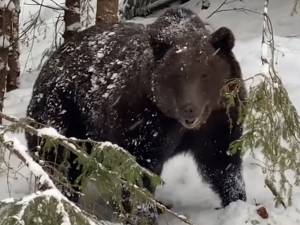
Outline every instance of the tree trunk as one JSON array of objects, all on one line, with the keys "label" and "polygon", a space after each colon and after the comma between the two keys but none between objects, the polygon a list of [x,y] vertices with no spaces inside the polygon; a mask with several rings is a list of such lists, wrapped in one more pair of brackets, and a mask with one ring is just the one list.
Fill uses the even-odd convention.
[{"label": "tree trunk", "polygon": [[[6,80],[8,72],[7,68],[8,54],[8,48],[6,48],[0,47],[0,110],[2,113],[3,107],[4,97],[6,85]],[[0,117],[0,124],[2,124],[2,120]],[[1,41],[2,43],[2,39],[1,37]]]},{"label": "tree trunk", "polygon": [[6,85],[6,91],[8,92],[12,90],[17,89],[19,85],[20,68],[19,55],[20,55],[19,48],[19,44],[18,40],[19,34],[19,16],[20,12],[19,1],[15,0],[14,3],[16,5],[16,9],[12,12],[12,20],[11,25],[12,25],[11,29],[10,40],[10,46],[8,54],[8,71]]},{"label": "tree trunk", "polygon": [[119,20],[118,12],[119,10],[119,0],[97,0],[97,5],[96,20],[96,24],[110,24],[117,23]]},{"label": "tree trunk", "polygon": [[[14,5],[12,2],[8,2],[8,4],[3,4],[1,8],[0,9],[0,111],[2,111],[3,107],[4,96],[6,87],[6,80],[8,72],[8,68],[7,64],[8,58],[8,50],[10,46],[11,22],[12,24],[12,12],[14,9]],[[2,123],[2,120],[0,120],[0,123]]]},{"label": "tree trunk", "polygon": [[80,20],[80,0],[66,0],[65,4],[68,10],[65,10],[64,18],[65,24],[65,31],[63,35],[65,41],[70,41],[68,40],[72,39],[73,35],[76,34],[81,27]]}]

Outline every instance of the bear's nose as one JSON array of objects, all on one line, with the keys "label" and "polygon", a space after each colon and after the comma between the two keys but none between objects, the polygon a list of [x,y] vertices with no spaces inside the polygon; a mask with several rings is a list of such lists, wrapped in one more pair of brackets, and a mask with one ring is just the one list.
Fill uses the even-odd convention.
[{"label": "bear's nose", "polygon": [[195,120],[196,116],[196,112],[194,107],[190,104],[186,105],[185,105],[183,109],[183,115],[186,119],[190,121]]}]

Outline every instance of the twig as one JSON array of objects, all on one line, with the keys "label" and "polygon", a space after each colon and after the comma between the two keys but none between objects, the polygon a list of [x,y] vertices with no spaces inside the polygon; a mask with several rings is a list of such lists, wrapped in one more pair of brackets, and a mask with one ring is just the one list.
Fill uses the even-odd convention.
[{"label": "twig", "polygon": [[265,184],[269,189],[271,192],[276,198],[282,206],[286,209],[287,207],[284,201],[283,200],[282,196],[280,195],[276,189],[276,188],[272,183],[270,180],[266,179],[265,180]]},{"label": "twig", "polygon": [[208,19],[218,12],[226,3],[228,0],[224,0],[212,13],[208,16],[207,15],[207,19]]},{"label": "twig", "polygon": [[[274,48],[275,50],[274,41],[273,30],[271,22],[268,13],[269,0],[265,0],[263,16],[263,20],[262,41],[262,51],[261,55],[262,69],[262,73],[266,75],[267,77],[269,74],[270,79],[273,80],[278,83],[280,80],[277,75],[275,68],[274,61]],[[285,208],[286,208],[286,204],[284,202],[282,197],[278,192],[272,182],[266,178],[265,181],[266,186],[270,189],[271,193],[275,196],[279,203]],[[273,98],[270,100],[273,101]]]},{"label": "twig", "polygon": [[8,160],[6,161],[8,161],[6,178],[8,191],[10,198],[11,196],[11,190],[10,186],[11,186],[9,181],[10,181],[9,177],[10,173],[10,169],[11,169],[9,165],[9,164],[11,157],[12,153],[10,151],[8,158]]},{"label": "twig", "polygon": [[298,12],[297,8],[300,2],[300,0],[295,0],[291,15],[293,16],[293,15],[298,13]]},{"label": "twig", "polygon": [[70,10],[67,8],[62,6],[56,7],[50,5],[46,5],[35,0],[30,0],[36,4],[24,3],[24,5],[36,5],[51,9],[56,10]]},{"label": "twig", "polygon": [[[218,13],[223,12],[238,11],[242,12],[246,14],[247,14],[247,12],[253,13],[258,15],[262,15],[261,13],[251,9],[243,8],[239,7],[241,8],[233,7],[235,8],[225,9],[219,10]],[[210,18],[208,17],[207,17],[208,19]]]},{"label": "twig", "polygon": [[261,15],[261,13],[251,9],[239,7],[235,7],[226,9],[221,9],[226,5],[228,5],[237,1],[239,0],[235,0],[227,1],[229,0],[224,0],[211,14],[206,17],[208,19],[210,18],[217,13],[223,12],[236,11],[240,11],[246,13],[248,12],[256,14]]},{"label": "twig", "polygon": [[43,2],[41,2],[37,16],[33,24],[33,37],[29,52],[26,60],[24,68],[26,68],[29,60],[30,54],[32,53],[33,45],[34,47],[35,36],[37,23],[38,19],[40,16],[42,8],[42,6],[44,2],[44,0],[41,1]]}]

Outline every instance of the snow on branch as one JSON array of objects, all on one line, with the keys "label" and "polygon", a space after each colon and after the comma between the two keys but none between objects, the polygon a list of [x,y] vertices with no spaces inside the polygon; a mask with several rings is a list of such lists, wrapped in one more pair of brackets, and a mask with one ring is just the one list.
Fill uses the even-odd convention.
[{"label": "snow on branch", "polygon": [[5,135],[4,136],[4,144],[9,151],[17,156],[29,169],[37,179],[38,181],[38,190],[54,189],[58,190],[54,184],[47,173],[46,173],[40,165],[34,161],[30,155],[29,156],[28,149],[22,144],[21,144],[19,140],[15,138]]},{"label": "snow on branch", "polygon": [[[51,205],[56,205],[56,211],[51,213],[57,213],[56,218],[48,218],[48,220],[53,220],[53,224],[68,225],[74,224],[83,225],[94,225],[98,224],[107,225],[111,224],[104,221],[100,223],[91,219],[88,215],[72,202],[67,199],[56,187],[48,175],[39,164],[35,162],[29,154],[27,148],[23,145],[22,145],[18,139],[10,137],[4,134],[4,140],[1,140],[4,147],[17,156],[29,169],[38,180],[38,187],[39,191],[24,197],[20,200],[12,199],[12,198],[0,201],[0,217],[3,218],[6,213],[5,217],[9,225],[11,220],[16,222],[17,224],[32,225],[27,215],[29,210],[41,208],[45,208],[46,209],[33,215],[37,217],[36,222],[37,220],[48,216],[52,209]],[[74,218],[82,218],[77,221],[85,221],[83,222],[78,222],[74,223]]]},{"label": "snow on branch", "polygon": [[[79,158],[95,165],[96,171],[99,170],[107,176],[112,178],[112,180],[126,187],[133,191],[145,201],[153,205],[162,211],[168,213],[186,224],[192,225],[194,224],[184,216],[172,211],[152,197],[149,192],[135,184],[127,180],[115,170],[108,169],[105,165],[91,157],[86,153],[80,149],[78,143],[83,143],[85,142],[96,145],[96,149],[108,150],[106,152],[121,154],[125,155],[127,159],[126,161],[132,161],[129,166],[132,166],[143,174],[147,175],[152,179],[158,177],[156,175],[137,164],[132,155],[125,150],[118,146],[107,142],[98,142],[90,140],[80,140],[73,138],[67,138],[59,133],[53,128],[49,128],[36,129],[32,126],[28,124],[28,122],[33,123],[34,121],[30,119],[18,119],[0,112],[0,117],[1,117],[19,126],[32,135],[34,135],[57,142],[58,141],[60,145],[74,154]],[[6,146],[20,158],[39,179],[40,186],[54,190],[62,198],[68,201],[57,189],[49,177],[39,165],[33,161],[26,152],[28,150],[16,140],[7,138],[6,144],[13,142],[13,145]]]},{"label": "snow on branch", "polygon": [[54,225],[121,225],[116,223],[111,223],[107,221],[100,220],[100,221],[95,220],[92,216],[83,211],[73,203],[71,202],[58,191],[55,189],[50,189],[41,192],[39,191],[35,193],[31,194],[20,199],[8,199],[0,201],[0,212],[1,224],[14,225],[18,224],[27,225],[56,224]]}]

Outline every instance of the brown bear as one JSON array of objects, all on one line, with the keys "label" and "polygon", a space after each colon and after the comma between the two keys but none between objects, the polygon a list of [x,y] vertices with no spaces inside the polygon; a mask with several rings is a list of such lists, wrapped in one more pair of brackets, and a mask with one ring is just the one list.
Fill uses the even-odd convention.
[{"label": "brown bear", "polygon": [[[152,24],[146,27],[130,23],[122,23],[107,27],[95,26],[81,32],[71,41],[64,44],[54,53],[43,67],[34,85],[32,98],[28,107],[27,115],[41,123],[53,126],[60,132],[68,137],[89,138],[99,141],[108,141],[118,144],[135,156],[138,163],[157,174],[161,174],[165,162],[177,154],[189,151],[193,156],[201,174],[221,198],[223,207],[238,199],[246,200],[245,188],[241,172],[241,162],[240,151],[230,155],[229,148],[230,144],[242,136],[242,124],[238,122],[240,101],[228,111],[220,91],[228,80],[241,79],[241,71],[232,51],[234,44],[234,36],[228,28],[221,28],[210,34],[198,16],[190,10],[180,8],[168,10]],[[73,183],[80,172],[73,163],[69,171],[69,178]],[[28,145],[34,151],[37,141],[27,134]],[[238,97],[243,100],[245,96],[244,88],[241,84]],[[149,185],[145,179],[145,185],[154,192]]]}]

